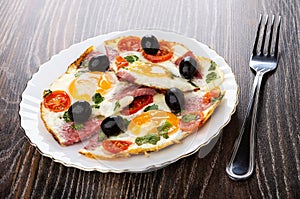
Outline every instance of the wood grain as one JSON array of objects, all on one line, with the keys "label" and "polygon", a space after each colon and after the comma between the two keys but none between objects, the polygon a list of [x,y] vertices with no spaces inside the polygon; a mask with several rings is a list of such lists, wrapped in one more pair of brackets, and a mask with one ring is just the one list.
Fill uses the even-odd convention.
[{"label": "wood grain", "polygon": [[[292,0],[288,2],[277,0],[273,1],[263,0],[248,1],[244,0],[237,1],[231,0],[220,1],[216,0],[145,0],[141,1],[127,0],[120,1],[116,0],[107,1],[75,0],[66,1],[50,0],[41,0],[7,1],[0,1],[0,128],[0,198],[148,198],[300,198],[300,177],[299,78],[300,5],[298,0]],[[39,66],[47,61],[54,55],[71,45],[101,34],[128,29],[158,29],[172,31],[201,41],[217,51],[231,66],[240,87],[239,104],[231,122],[223,129],[223,133],[213,150],[204,158],[200,159],[195,154],[180,160],[162,169],[146,173],[109,173],[89,172],[63,166],[47,157],[43,157],[35,147],[31,146],[20,125],[20,118],[18,114],[21,95],[33,74],[38,71]],[[277,71],[265,77],[259,104],[259,111],[257,121],[257,142],[255,174],[248,180],[243,182],[235,182],[229,179],[224,170],[246,111],[254,75],[248,67],[248,63],[257,25],[258,17],[261,13],[281,15],[283,20],[280,38],[280,61]]]}]

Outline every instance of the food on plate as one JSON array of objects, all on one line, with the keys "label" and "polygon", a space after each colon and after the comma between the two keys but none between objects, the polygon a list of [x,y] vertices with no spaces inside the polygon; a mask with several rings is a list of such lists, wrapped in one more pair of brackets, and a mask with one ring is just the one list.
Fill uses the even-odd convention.
[{"label": "food on plate", "polygon": [[66,72],[56,79],[43,93],[43,100],[40,105],[41,117],[47,129],[61,145],[68,146],[86,140],[83,148],[78,152],[88,157],[99,159],[107,159],[127,157],[133,154],[145,153],[162,149],[175,143],[179,143],[182,139],[195,132],[208,120],[222,100],[226,91],[220,90],[223,80],[223,74],[214,61],[208,58],[196,55],[184,45],[173,41],[162,40],[151,34],[142,37],[130,35],[104,41],[105,52],[101,52],[98,48],[91,46],[75,61],[67,68]]}]

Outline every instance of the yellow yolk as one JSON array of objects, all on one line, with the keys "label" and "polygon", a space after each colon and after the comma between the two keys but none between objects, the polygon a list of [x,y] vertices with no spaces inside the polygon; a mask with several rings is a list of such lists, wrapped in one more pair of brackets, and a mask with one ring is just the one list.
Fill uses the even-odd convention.
[{"label": "yellow yolk", "polygon": [[114,84],[114,80],[113,78],[110,74],[104,73],[99,77],[98,84],[99,88],[97,90],[101,95],[105,95],[107,92],[107,91],[111,89],[113,82]]},{"label": "yellow yolk", "polygon": [[140,62],[136,61],[128,67],[128,70],[133,72],[137,74],[145,75],[151,77],[170,77],[170,73],[163,67],[162,66],[153,64]]},{"label": "yellow yolk", "polygon": [[166,122],[170,123],[171,125],[168,129],[168,135],[170,135],[176,132],[179,128],[179,119],[172,113],[159,110],[150,110],[150,111],[142,113],[142,114],[136,117],[129,123],[128,128],[129,132],[136,136],[143,136],[152,133],[159,133],[158,128],[163,126]]},{"label": "yellow yolk", "polygon": [[101,94],[101,95],[105,95],[110,88],[111,88],[114,81],[113,77],[110,74],[101,72],[88,72],[82,74],[72,81],[69,87],[69,91],[73,98],[80,100],[92,101],[92,96],[97,92]]}]

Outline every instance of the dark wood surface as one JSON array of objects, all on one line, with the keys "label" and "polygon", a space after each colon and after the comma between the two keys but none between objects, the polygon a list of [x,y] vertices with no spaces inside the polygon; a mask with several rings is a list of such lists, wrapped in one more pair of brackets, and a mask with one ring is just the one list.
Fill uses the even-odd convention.
[{"label": "dark wood surface", "polygon": [[[126,0],[95,1],[83,0],[64,1],[54,0],[0,0],[0,179],[0,198],[168,198],[300,198],[300,171],[299,86],[300,50],[299,46],[300,36],[300,4],[298,0],[283,1],[275,0],[242,0],[238,1],[230,0],[146,0],[142,1]],[[203,159],[198,158],[197,154],[184,158],[162,169],[146,173],[111,173],[89,172],[67,167],[41,155],[37,149],[31,145],[20,125],[20,118],[18,114],[21,95],[32,75],[38,71],[40,65],[46,62],[54,55],[71,45],[101,34],[122,30],[147,28],[173,31],[186,36],[195,38],[216,50],[231,66],[240,87],[239,103],[230,123],[224,129],[222,135],[211,152]],[[275,72],[265,77],[261,96],[258,104],[256,165],[254,175],[246,181],[240,182],[231,181],[224,170],[246,111],[254,75],[250,70],[248,64],[260,13],[282,15],[282,26],[280,38],[280,48],[281,56],[278,68]]]}]

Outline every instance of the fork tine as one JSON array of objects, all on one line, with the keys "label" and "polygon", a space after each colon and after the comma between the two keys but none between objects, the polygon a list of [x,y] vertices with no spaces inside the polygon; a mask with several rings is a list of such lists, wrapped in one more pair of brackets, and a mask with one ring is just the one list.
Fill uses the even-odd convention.
[{"label": "fork tine", "polygon": [[262,15],[260,14],[259,24],[257,29],[255,42],[254,45],[252,54],[255,55],[257,54],[257,49],[259,38],[260,31],[262,19]]},{"label": "fork tine", "polygon": [[266,36],[267,29],[269,16],[267,15],[266,14],[266,19],[265,23],[263,36],[262,43],[261,47],[260,54],[264,54],[264,47]]},{"label": "fork tine", "polygon": [[269,56],[271,56],[271,51],[272,47],[271,43],[272,44],[273,35],[273,31],[274,25],[275,16],[273,14],[272,19],[270,31],[270,34],[268,47],[267,54]]},{"label": "fork tine", "polygon": [[279,36],[281,21],[281,16],[279,16],[279,20],[277,28],[277,32],[275,45],[274,56],[277,57],[278,53],[279,40]]}]

